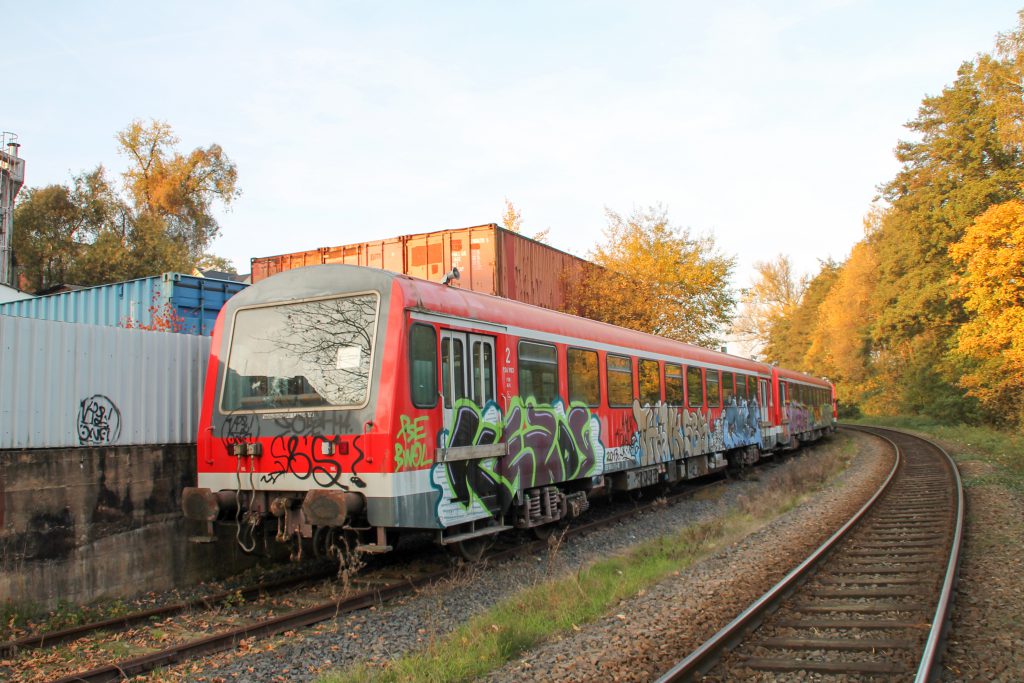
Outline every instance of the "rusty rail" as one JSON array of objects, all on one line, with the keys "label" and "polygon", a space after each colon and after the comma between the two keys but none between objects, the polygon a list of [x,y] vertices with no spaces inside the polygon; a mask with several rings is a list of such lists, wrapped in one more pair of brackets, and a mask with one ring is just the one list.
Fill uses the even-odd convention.
[{"label": "rusty rail", "polygon": [[[837,547],[852,536],[854,530],[891,488],[905,461],[903,452],[892,439],[884,436],[876,429],[863,429],[888,441],[896,451],[897,460],[885,481],[866,504],[838,531],[766,593],[701,646],[658,679],[659,683],[696,680],[714,670],[731,650],[750,639],[755,630],[784,604],[800,595],[801,587],[811,574],[829,564]],[[962,538],[963,506],[962,483],[953,461],[945,451],[932,442],[920,439],[943,455],[952,471],[956,494],[952,539],[945,573],[926,642],[922,648],[915,680],[922,683],[934,676],[942,649],[941,645],[948,623],[952,592],[959,564],[959,549]],[[798,657],[778,659],[738,658],[736,666],[765,670],[786,671],[804,669],[825,672],[894,673],[902,669],[886,662],[853,662],[840,659],[817,662]],[[873,646],[879,649],[915,647],[902,639],[864,639],[860,644],[827,639],[763,638],[750,644],[750,648],[793,650],[802,648],[838,651]],[[818,596],[855,596],[874,599],[887,596],[900,597],[914,594],[911,588],[850,588],[859,582],[848,577],[832,581],[838,586],[836,590],[817,589]],[[833,620],[823,623],[834,629],[867,628],[863,620]],[[868,580],[869,585],[912,585],[915,579]],[[835,604],[835,612],[858,612],[858,606]],[[917,628],[919,624],[891,621],[893,627]],[[913,547],[889,551],[894,554],[912,554]],[[895,603],[880,603],[871,609],[882,610]],[[823,605],[815,609],[820,613],[833,608]],[[866,559],[873,551],[861,550]],[[787,622],[780,625],[792,627],[797,624]],[[900,432],[902,437],[920,438]]]}]

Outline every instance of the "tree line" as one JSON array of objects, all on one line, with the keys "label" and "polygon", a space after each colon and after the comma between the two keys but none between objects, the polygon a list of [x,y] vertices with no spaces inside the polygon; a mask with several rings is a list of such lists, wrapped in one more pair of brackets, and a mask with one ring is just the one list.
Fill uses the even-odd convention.
[{"label": "tree line", "polygon": [[118,150],[129,164],[118,180],[110,177],[103,164],[74,176],[69,183],[28,188],[19,195],[14,217],[13,243],[16,271],[23,289],[36,292],[58,284],[93,285],[149,276],[166,271],[191,272],[197,267],[211,267],[234,272],[229,262],[207,252],[220,229],[213,213],[215,203],[227,206],[239,195],[236,167],[217,143],[185,153],[178,151],[179,140],[167,123],[155,120],[145,122],[136,120],[116,135]]},{"label": "tree line", "polygon": [[[879,199],[864,220],[864,235],[844,262],[825,261],[813,277],[797,278],[787,256],[758,264],[754,284],[740,294],[738,315],[732,316],[737,299],[729,284],[736,260],[720,253],[713,239],[673,225],[663,207],[642,208],[625,215],[608,209],[603,237],[587,256],[602,268],[584,270],[571,285],[571,313],[712,348],[726,328],[759,343],[762,359],[835,380],[844,412],[923,414],[944,420],[1024,426],[1024,227],[1024,11],[1016,29],[998,36],[995,49],[963,63],[951,85],[923,100],[916,117],[906,125],[913,137],[897,144],[898,173],[879,187]],[[184,154],[175,149],[179,141],[167,123],[136,121],[116,136],[129,167],[115,183],[102,166],[74,177],[71,183],[27,190],[16,206],[14,244],[19,265],[33,290],[57,283],[96,284],[207,265],[230,268],[207,251],[219,228],[212,212],[215,204],[228,205],[238,196],[236,167],[216,143]],[[506,199],[505,222],[519,232],[522,214]]]},{"label": "tree line", "polygon": [[840,398],[848,411],[875,414],[920,414],[952,422],[984,422],[1007,426],[1024,426],[1024,269],[1024,11],[1016,28],[997,37],[995,49],[961,64],[954,81],[939,94],[924,98],[916,117],[907,124],[914,138],[900,142],[895,152],[901,167],[895,177],[880,186],[877,203],[865,220],[865,234],[843,263],[825,262],[812,278],[793,278],[786,256],[758,265],[755,283],[743,296],[737,331],[761,342],[764,358],[836,380]]}]

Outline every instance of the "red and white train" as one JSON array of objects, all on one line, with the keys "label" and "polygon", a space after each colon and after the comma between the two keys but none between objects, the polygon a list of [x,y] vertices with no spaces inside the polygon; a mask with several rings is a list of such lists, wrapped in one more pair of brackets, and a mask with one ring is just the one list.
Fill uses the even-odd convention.
[{"label": "red and white train", "polygon": [[753,463],[764,454],[815,439],[835,428],[835,394],[828,381],[753,361],[513,301],[371,268],[324,265],[285,272],[260,282],[233,297],[221,312],[214,330],[198,440],[198,485],[183,492],[185,516],[211,524],[227,515],[239,522],[239,541],[248,546],[241,530],[272,522],[282,542],[312,537],[319,547],[345,537],[367,552],[387,552],[393,529],[434,530],[438,541],[470,558],[478,556],[485,538],[510,528],[544,528],[584,512],[593,496],[700,477],[727,467]]}]

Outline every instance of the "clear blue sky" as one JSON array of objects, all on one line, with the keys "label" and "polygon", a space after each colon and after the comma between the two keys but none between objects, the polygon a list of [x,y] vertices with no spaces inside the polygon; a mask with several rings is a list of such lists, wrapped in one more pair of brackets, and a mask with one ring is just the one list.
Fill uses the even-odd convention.
[{"label": "clear blue sky", "polygon": [[527,234],[549,228],[552,245],[584,256],[601,237],[605,207],[621,212],[661,202],[675,224],[713,235],[721,251],[738,257],[736,285],[748,284],[753,262],[788,252],[802,271],[817,271],[817,259],[843,258],[862,235],[862,220],[877,190],[898,169],[891,153],[923,98],[953,81],[959,63],[993,47],[995,34],[1015,27],[1018,5],[1005,1],[597,2],[363,2],[127,2],[1,2],[3,92],[0,128],[19,134],[29,186],[59,183],[100,163],[121,170],[113,134],[136,118],[166,120],[187,149],[217,141],[238,165],[243,194],[228,212],[218,212],[223,234],[212,247],[246,273],[250,258],[431,230],[500,221],[506,196],[521,210]]}]

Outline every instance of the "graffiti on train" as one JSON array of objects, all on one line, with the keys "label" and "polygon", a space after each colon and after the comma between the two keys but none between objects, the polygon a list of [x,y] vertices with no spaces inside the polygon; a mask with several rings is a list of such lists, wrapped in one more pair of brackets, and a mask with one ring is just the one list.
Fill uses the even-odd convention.
[{"label": "graffiti on train", "polygon": [[[762,443],[758,425],[759,409],[756,400],[730,397],[726,406],[718,417],[713,419],[700,410],[685,410],[659,401],[653,405],[642,405],[634,399],[632,410],[636,430],[630,438],[629,465],[644,465]],[[616,460],[621,462],[623,454],[619,453]]]},{"label": "graffiti on train", "polygon": [[[342,437],[326,435],[339,429],[332,416],[316,413],[277,414],[262,421],[250,413],[227,414],[221,426],[221,433],[228,447],[262,443],[269,458],[269,470],[259,473],[259,482],[273,485],[287,474],[301,481],[309,480],[321,487],[332,487],[348,490],[350,484],[362,489],[367,484],[357,475],[357,469],[364,456],[360,443],[363,435],[357,435],[348,443],[343,443]],[[336,453],[347,452],[350,446],[356,453],[356,457],[345,456],[352,463],[346,468]],[[275,434],[271,439],[260,438],[263,428]],[[261,422],[266,422],[273,427],[261,426]]]},{"label": "graffiti on train", "polygon": [[432,483],[440,493],[437,509],[438,520],[445,526],[491,516],[516,490],[602,474],[605,452],[601,437],[600,422],[584,404],[571,404],[567,409],[559,397],[550,404],[538,404],[535,399],[514,397],[506,414],[492,400],[481,408],[468,400],[461,400],[455,404],[451,430],[442,430],[438,440],[440,448],[486,445],[501,442],[503,435],[508,455],[501,459],[490,457],[435,463],[431,471]]},{"label": "graffiti on train", "polygon": [[433,454],[428,451],[428,443],[426,429],[429,416],[425,415],[415,418],[411,418],[405,415],[400,416],[401,427],[394,446],[394,457],[396,470],[418,469],[433,463]]}]

